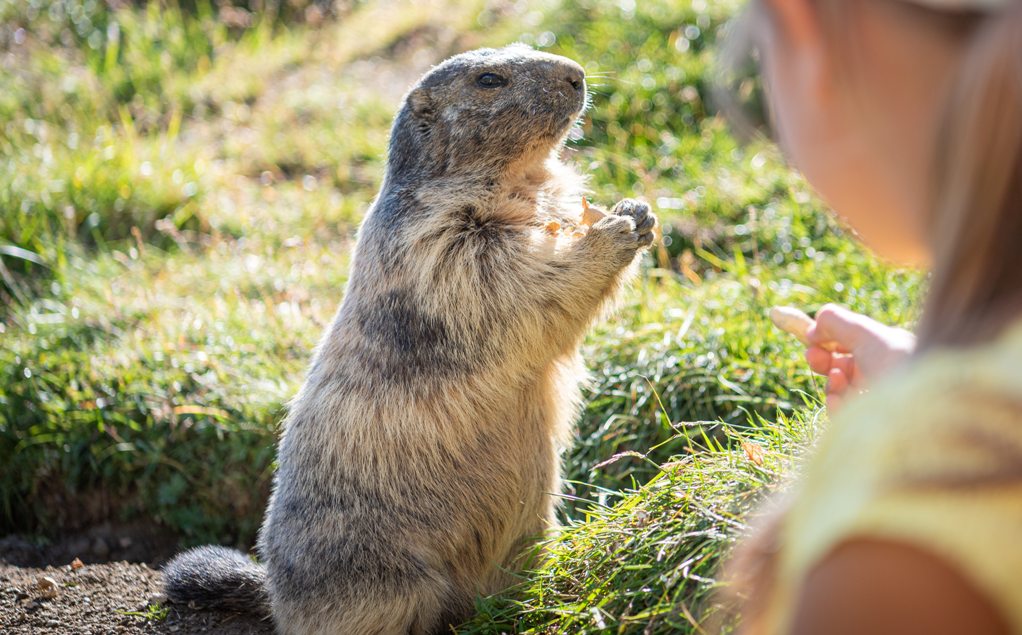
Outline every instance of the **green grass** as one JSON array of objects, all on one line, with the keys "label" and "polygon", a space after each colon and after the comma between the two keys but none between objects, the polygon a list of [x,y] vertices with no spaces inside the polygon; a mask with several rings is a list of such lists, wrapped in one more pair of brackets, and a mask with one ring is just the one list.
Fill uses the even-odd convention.
[{"label": "green grass", "polygon": [[168,606],[155,604],[148,604],[144,610],[138,611],[131,611],[119,610],[115,612],[125,616],[129,616],[138,617],[148,622],[161,622],[166,619],[169,615],[170,608]]},{"label": "green grass", "polygon": [[893,323],[911,322],[919,277],[888,269],[857,246],[771,148],[759,142],[740,146],[712,106],[713,56],[719,31],[738,3],[654,0],[639,2],[533,0],[519,10],[450,1],[410,5],[374,0],[353,3],[324,21],[298,3],[266,3],[269,13],[231,14],[210,1],[123,3],[0,0],[0,355],[0,530],[44,533],[106,519],[154,518],[183,536],[183,542],[252,543],[268,490],[278,422],[300,382],[313,347],[340,301],[356,226],[380,183],[389,119],[402,93],[430,63],[464,48],[522,40],[585,64],[594,92],[583,139],[571,143],[570,159],[590,176],[594,200],[607,205],[624,196],[642,196],[657,206],[667,238],[650,256],[619,314],[588,337],[584,352],[593,373],[576,443],[566,456],[565,528],[546,545],[551,556],[509,593],[486,599],[464,632],[695,632],[716,614],[717,565],[743,530],[756,501],[781,484],[818,426],[821,383],[806,370],[796,342],[771,328],[764,311],[777,302],[813,308],[834,300]]},{"label": "green grass", "polygon": [[[655,464],[655,475],[639,488],[615,495],[616,505],[592,505],[585,515],[548,542],[549,560],[509,593],[480,601],[478,616],[464,630],[473,633],[527,632],[557,633],[566,632],[699,632],[699,627],[715,620],[726,624],[733,620],[715,604],[717,566],[743,528],[746,518],[766,492],[773,490],[781,474],[790,469],[791,456],[812,436],[815,421],[797,417],[745,426],[705,425],[680,425],[676,438],[683,453],[670,462]],[[649,458],[629,457],[646,462]]]}]

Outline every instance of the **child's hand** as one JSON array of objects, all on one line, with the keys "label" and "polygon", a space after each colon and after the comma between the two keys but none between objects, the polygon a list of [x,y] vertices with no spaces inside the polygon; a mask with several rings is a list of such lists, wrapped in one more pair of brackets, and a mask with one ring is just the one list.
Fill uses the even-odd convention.
[{"label": "child's hand", "polygon": [[[826,305],[817,312],[814,325],[809,328],[807,335],[809,346],[806,352],[806,360],[813,371],[828,378],[826,393],[828,408],[832,411],[839,409],[846,398],[863,391],[868,383],[909,356],[915,350],[916,338],[911,332],[882,324],[865,316],[836,305]],[[836,352],[830,352],[823,347],[834,348],[836,344]]]}]

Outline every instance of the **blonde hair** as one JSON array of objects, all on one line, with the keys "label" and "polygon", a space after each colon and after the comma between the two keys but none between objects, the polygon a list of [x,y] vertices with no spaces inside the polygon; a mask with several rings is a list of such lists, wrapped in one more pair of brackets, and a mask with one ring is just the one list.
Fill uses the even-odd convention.
[{"label": "blonde hair", "polygon": [[923,315],[918,330],[921,348],[969,345],[994,338],[1022,312],[1022,115],[1022,2],[1008,10],[984,17],[971,36],[964,61],[951,96],[946,105],[934,173],[932,239],[935,266]]}]

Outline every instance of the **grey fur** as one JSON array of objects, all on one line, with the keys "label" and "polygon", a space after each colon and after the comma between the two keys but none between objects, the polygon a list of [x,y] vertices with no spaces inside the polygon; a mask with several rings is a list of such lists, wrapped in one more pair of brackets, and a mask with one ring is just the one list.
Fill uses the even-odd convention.
[{"label": "grey fur", "polygon": [[[279,446],[279,467],[259,542],[274,619],[280,632],[367,635],[444,633],[471,614],[475,596],[505,589],[522,560],[522,552],[551,526],[560,485],[560,457],[577,414],[583,370],[577,349],[587,329],[608,306],[634,266],[638,251],[651,243],[655,219],[647,205],[626,199],[580,238],[554,240],[542,228],[550,219],[570,224],[581,214],[581,179],[558,160],[565,136],[587,104],[583,69],[570,60],[517,47],[463,53],[434,68],[408,93],[393,125],[385,183],[361,226],[346,294],[333,323],[319,345],[304,386],[291,405]],[[197,567],[176,567],[167,573],[171,584],[187,588],[186,574],[205,579]],[[479,85],[482,73],[497,73],[507,84],[492,89]]]}]

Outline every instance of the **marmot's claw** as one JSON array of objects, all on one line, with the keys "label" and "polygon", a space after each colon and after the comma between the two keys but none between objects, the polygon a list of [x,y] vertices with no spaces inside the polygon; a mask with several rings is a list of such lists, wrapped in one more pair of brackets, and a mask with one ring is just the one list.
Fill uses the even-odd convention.
[{"label": "marmot's claw", "polygon": [[638,240],[640,248],[647,247],[651,245],[654,240],[654,236],[653,232],[646,232],[638,235]]},{"label": "marmot's claw", "polygon": [[656,224],[656,217],[652,214],[651,207],[646,203],[632,199],[623,199],[613,207],[612,212],[614,215],[631,217],[635,223],[637,232],[644,233],[653,228]]},{"label": "marmot's claw", "polygon": [[648,231],[656,227],[656,217],[651,214],[643,219],[641,223],[636,223],[636,230],[644,232]]},{"label": "marmot's claw", "polygon": [[653,229],[657,223],[656,217],[651,214],[645,217],[640,221],[636,221],[636,231],[645,233]]}]

